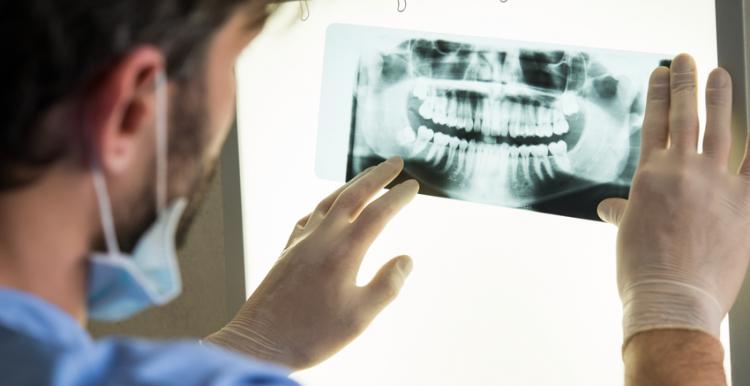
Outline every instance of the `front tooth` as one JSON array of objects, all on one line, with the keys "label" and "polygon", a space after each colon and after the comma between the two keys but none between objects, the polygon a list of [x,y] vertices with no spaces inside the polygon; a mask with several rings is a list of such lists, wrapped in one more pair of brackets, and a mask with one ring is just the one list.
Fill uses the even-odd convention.
[{"label": "front tooth", "polygon": [[490,101],[490,97],[484,97],[482,104],[482,114],[481,118],[483,130],[487,130],[492,131],[496,127],[493,123],[493,111],[494,109]]},{"label": "front tooth", "polygon": [[478,100],[473,101],[469,100],[467,104],[469,107],[469,113],[470,111],[469,117],[472,121],[473,125],[482,128],[483,131],[485,125],[482,119],[484,115],[483,109],[484,105],[482,101]]}]

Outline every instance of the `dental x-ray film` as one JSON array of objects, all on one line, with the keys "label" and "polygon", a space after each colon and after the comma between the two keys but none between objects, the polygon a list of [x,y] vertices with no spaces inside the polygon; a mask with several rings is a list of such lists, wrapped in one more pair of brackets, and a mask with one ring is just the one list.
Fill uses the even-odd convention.
[{"label": "dental x-ray film", "polygon": [[637,165],[648,78],[655,67],[669,63],[666,55],[459,36],[340,24],[328,28],[322,90],[317,166],[319,177],[340,178],[343,168],[346,180],[391,156],[401,156],[405,161],[404,173],[397,182],[412,177],[420,181],[422,194],[595,220],[598,202],[608,197],[626,197]]}]

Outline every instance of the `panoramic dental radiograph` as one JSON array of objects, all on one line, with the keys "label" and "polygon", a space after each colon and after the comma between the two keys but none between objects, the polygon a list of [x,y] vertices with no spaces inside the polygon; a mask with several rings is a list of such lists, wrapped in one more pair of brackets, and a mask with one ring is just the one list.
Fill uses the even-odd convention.
[{"label": "panoramic dental radiograph", "polygon": [[[596,219],[596,205],[604,198],[616,196],[626,197],[637,162],[648,75],[662,60],[650,54],[622,54],[611,60],[611,51],[574,49],[509,42],[488,43],[485,39],[474,43],[467,38],[443,39],[407,38],[389,46],[359,47],[360,54],[354,80],[347,180],[380,160],[398,155],[405,159],[405,176],[420,180],[423,194],[592,219]],[[635,55],[636,66],[627,55]]]}]

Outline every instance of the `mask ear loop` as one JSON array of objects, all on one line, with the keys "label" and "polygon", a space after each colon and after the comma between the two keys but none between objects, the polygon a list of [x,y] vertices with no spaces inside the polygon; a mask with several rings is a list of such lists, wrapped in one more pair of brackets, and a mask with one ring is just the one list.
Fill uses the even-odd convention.
[{"label": "mask ear loop", "polygon": [[163,70],[156,75],[155,102],[156,125],[155,129],[156,141],[156,201],[158,213],[162,213],[166,207],[167,201],[168,145],[167,126],[168,122],[167,77]]},{"label": "mask ear loop", "polygon": [[93,182],[95,191],[106,244],[108,252],[112,256],[116,256],[121,254],[116,236],[116,232],[113,219],[112,208],[107,188],[106,181],[103,175],[97,155],[92,156],[92,164]]}]

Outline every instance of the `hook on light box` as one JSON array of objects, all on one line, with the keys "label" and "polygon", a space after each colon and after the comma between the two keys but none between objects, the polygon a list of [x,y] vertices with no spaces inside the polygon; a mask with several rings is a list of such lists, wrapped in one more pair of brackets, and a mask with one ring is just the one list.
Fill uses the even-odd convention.
[{"label": "hook on light box", "polygon": [[405,11],[407,4],[407,0],[397,0],[398,3],[397,8],[398,12],[404,13],[403,12]]},{"label": "hook on light box", "polygon": [[300,9],[300,20],[304,22],[308,20],[310,16],[310,10],[308,0],[301,0],[297,3],[299,3]]}]

